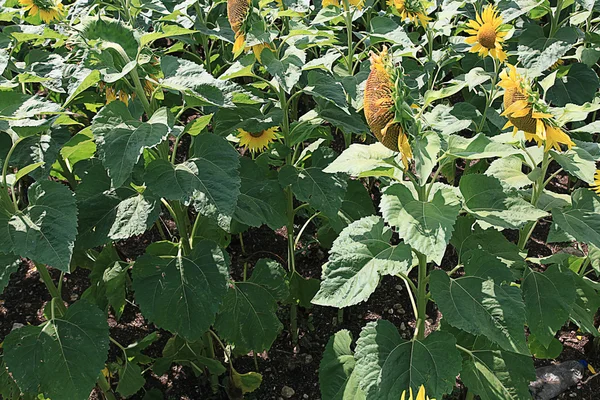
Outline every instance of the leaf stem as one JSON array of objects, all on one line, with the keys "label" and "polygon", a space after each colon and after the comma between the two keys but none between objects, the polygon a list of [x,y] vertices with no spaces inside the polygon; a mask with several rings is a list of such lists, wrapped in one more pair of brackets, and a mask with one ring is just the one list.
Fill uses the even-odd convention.
[{"label": "leaf stem", "polygon": [[[545,186],[548,181],[544,179],[549,165],[551,161],[549,157],[549,151],[544,151],[540,174],[539,175],[533,185],[531,203],[535,208],[543,191]],[[537,220],[528,223],[520,230],[518,246],[520,250],[524,250],[527,242],[532,234],[537,224]]]},{"label": "leaf stem", "polygon": [[65,315],[67,310],[61,297],[59,292],[52,279],[47,268],[45,264],[39,263],[35,263],[36,268],[38,271],[43,282],[47,288],[52,297],[57,300],[57,305],[61,315]]},{"label": "leaf stem", "polygon": [[425,255],[413,249],[419,261],[418,270],[417,304],[416,323],[415,333],[414,335],[417,340],[423,340],[425,337],[425,326],[427,298],[426,284],[427,285],[426,279],[427,277],[427,259]]}]

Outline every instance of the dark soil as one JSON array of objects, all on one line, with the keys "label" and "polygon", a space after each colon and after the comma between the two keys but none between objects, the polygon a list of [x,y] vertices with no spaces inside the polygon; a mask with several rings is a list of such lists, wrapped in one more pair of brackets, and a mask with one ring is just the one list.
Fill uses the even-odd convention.
[{"label": "dark soil", "polygon": [[[394,323],[405,337],[409,338],[415,323],[406,287],[401,279],[386,276],[368,301],[344,310],[343,321],[339,322],[337,309],[325,307],[301,308],[298,313],[299,343],[294,347],[289,330],[289,306],[282,306],[279,311],[279,317],[285,327],[270,350],[256,356],[259,371],[263,377],[261,388],[245,397],[255,400],[280,400],[283,386],[291,387],[295,393],[289,399],[320,400],[318,369],[324,348],[331,335],[341,329],[348,329],[356,340],[361,329],[367,322],[384,318]],[[38,324],[44,321],[43,311],[45,304],[50,298],[33,264],[24,261],[21,267],[11,278],[9,285],[0,297],[0,341],[18,324]],[[266,227],[250,229],[242,235],[244,248],[239,236],[234,235],[228,248],[232,264],[232,277],[240,280],[246,263],[248,275],[258,259],[267,257],[277,260],[286,267],[287,244],[284,230],[274,232]],[[195,376],[190,368],[174,365],[168,373],[158,376],[149,369],[145,374],[146,386],[132,399],[143,399],[146,393],[154,392],[159,396],[154,398],[177,399],[226,400],[227,396],[222,388],[214,395],[206,378]],[[123,314],[118,322],[111,314],[108,320],[111,336],[124,346],[134,343],[157,330],[160,338],[143,352],[152,357],[160,357],[164,346],[171,334],[156,327],[144,319],[134,302],[131,292]],[[558,360],[535,360],[536,366],[573,359],[584,359],[600,369],[600,354],[591,336],[579,334],[574,326],[566,326],[556,335],[565,347]],[[314,238],[315,226],[310,226],[300,242],[297,252],[297,270],[302,276],[320,278],[322,265],[328,258],[327,250],[321,248]],[[63,278],[63,298],[67,304],[76,301],[89,285],[89,271],[81,268]],[[150,243],[161,239],[154,228],[146,234],[117,244],[117,248],[123,259],[135,260]],[[530,257],[548,256],[559,250],[561,246],[545,244],[551,221],[542,221],[535,230],[527,252]],[[588,372],[583,383],[560,396],[559,399],[596,400],[600,398],[600,377],[591,378]],[[241,373],[255,371],[254,356],[248,355],[232,360],[236,370]],[[456,266],[457,257],[450,245],[440,267],[449,271]],[[433,305],[428,311],[428,331],[436,328],[441,315]],[[459,400],[466,396],[458,380],[456,389],[447,399]],[[111,344],[108,362],[114,362],[120,355],[120,350]],[[559,176],[555,185],[566,187],[567,182]],[[57,270],[50,270],[55,283],[61,275]],[[374,201],[378,201],[377,186],[372,186]],[[95,391],[90,398],[103,399],[102,395]],[[505,234],[514,241],[514,231]],[[117,377],[111,379],[111,384],[116,387]],[[169,228],[169,221],[164,221],[164,226]]]}]

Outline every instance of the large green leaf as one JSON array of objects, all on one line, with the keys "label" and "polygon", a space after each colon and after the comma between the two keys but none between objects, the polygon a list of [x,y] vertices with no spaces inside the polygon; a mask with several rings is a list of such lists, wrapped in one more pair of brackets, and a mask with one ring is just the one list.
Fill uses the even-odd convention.
[{"label": "large green leaf", "polygon": [[380,217],[372,216],[363,218],[348,225],[334,242],[330,252],[329,260],[323,267],[321,286],[312,303],[320,305],[333,306],[341,308],[356,304],[367,300],[377,287],[381,276],[388,275],[407,274],[412,266],[412,256],[410,247],[402,243],[395,246],[390,244],[392,233],[391,229],[385,226],[384,222]]},{"label": "large green leaf", "polygon": [[594,176],[596,169],[596,161],[594,157],[588,153],[585,149],[578,146],[576,146],[571,149],[564,152],[557,152],[551,149],[550,153],[553,159],[560,164],[561,167],[570,174],[580,179],[589,184],[593,184],[594,180]]},{"label": "large green leaf", "polygon": [[486,171],[484,175],[492,176],[500,180],[505,185],[512,188],[521,188],[532,184],[531,179],[522,171],[523,163],[519,156],[514,155],[501,158],[494,160]]},{"label": "large green leaf", "polygon": [[272,173],[268,168],[261,166],[247,157],[242,157],[240,160],[240,175],[241,181],[240,194],[238,199],[234,217],[237,221],[243,224],[256,227],[266,224],[273,230],[278,229],[287,224],[286,207],[286,198],[283,190],[277,178],[277,175]]},{"label": "large green leaf", "polygon": [[509,145],[491,141],[485,134],[481,133],[471,138],[466,138],[456,135],[450,135],[448,142],[448,147],[447,154],[456,157],[470,160],[475,159],[498,157],[504,157],[510,155],[519,153],[519,150]]},{"label": "large green leaf", "polygon": [[235,345],[236,350],[244,354],[251,350],[259,353],[270,348],[283,326],[277,317],[278,301],[283,301],[288,297],[289,293],[285,280],[286,273],[278,262],[266,259],[260,259],[255,266],[250,279],[233,283],[222,302],[220,313],[216,316],[215,327],[222,338]]},{"label": "large green leaf", "polygon": [[576,300],[571,315],[571,320],[577,324],[582,331],[596,336],[600,336],[597,328],[594,323],[596,315],[600,306],[600,296],[598,292],[594,287],[595,282],[590,281],[589,279],[580,277],[577,275],[573,274],[573,278],[576,286]]},{"label": "large green leaf", "polygon": [[397,153],[387,148],[382,144],[378,142],[370,145],[357,144],[353,144],[348,148],[323,171],[330,173],[343,172],[355,177],[380,176],[394,176],[396,170],[400,170],[394,159]]},{"label": "large green leaf", "polygon": [[529,221],[535,221],[547,215],[543,210],[538,209],[519,196],[517,192],[502,188],[501,182],[497,178],[489,176],[476,174],[469,174],[461,178],[459,186],[464,199],[466,209],[477,218],[496,226],[507,228],[517,229],[521,227]]},{"label": "large green leaf", "polygon": [[227,292],[228,260],[220,248],[210,241],[201,241],[194,244],[194,248],[190,255],[177,254],[160,256],[147,253],[137,260],[133,268],[133,285],[136,301],[146,318],[160,327],[171,331],[191,340],[200,339],[214,321],[217,312]]},{"label": "large green leaf", "polygon": [[480,249],[493,256],[499,259],[508,266],[519,269],[524,269],[526,265],[525,258],[527,253],[522,253],[519,249],[517,245],[509,241],[502,233],[495,229],[491,228],[484,230],[477,224],[472,216],[460,216],[455,226],[455,231],[452,237],[451,243],[457,250],[459,257],[459,261],[464,261],[465,254],[475,249]]},{"label": "large green leaf", "polygon": [[26,326],[11,332],[4,341],[4,358],[9,370],[23,392],[32,394],[43,393],[46,398],[59,399],[87,400],[103,367],[108,355],[109,341],[108,325],[104,314],[94,305],[84,300],[80,300],[69,307],[64,317],[57,317],[40,326]]},{"label": "large green leaf", "polygon": [[353,372],[356,364],[353,353],[351,349],[352,339],[351,333],[347,330],[342,330],[335,333],[329,340],[325,348],[319,368],[319,380],[321,392],[323,400],[366,400],[364,393],[360,388],[357,375]]},{"label": "large green leaf", "polygon": [[402,393],[410,388],[416,393],[421,385],[424,385],[428,396],[438,398],[451,391],[455,385],[455,379],[461,368],[461,357],[455,346],[456,342],[453,336],[444,332],[434,332],[422,341],[414,340],[407,341],[403,339],[394,325],[386,320],[381,320],[367,324],[363,329],[358,340],[355,353],[356,363],[355,372],[360,383],[360,387],[365,391],[368,399],[379,400],[399,399]]},{"label": "large green leaf", "polygon": [[460,202],[454,191],[449,187],[437,186],[430,197],[431,201],[424,201],[416,200],[410,190],[404,184],[394,184],[385,189],[381,198],[380,209],[386,222],[395,227],[400,237],[414,249],[424,254],[439,265],[442,259],[453,232],[453,227],[460,210]]},{"label": "large green leaf", "polygon": [[40,134],[36,134],[25,138],[16,146],[11,157],[11,166],[22,169],[29,165],[42,163],[41,167],[29,173],[29,175],[36,180],[42,180],[47,178],[52,169],[61,148],[71,137],[69,130],[65,128],[54,128],[47,130]]},{"label": "large green leaf", "polygon": [[580,189],[572,194],[572,199],[573,205],[563,210],[558,208],[552,210],[553,221],[563,230],[577,240],[586,243],[592,244],[597,247],[600,247],[600,198],[590,190]]},{"label": "large green leaf", "polygon": [[0,295],[4,290],[9,282],[11,274],[17,271],[21,263],[20,258],[14,255],[8,254],[0,254]]},{"label": "large green leaf", "polygon": [[161,86],[169,89],[176,90],[194,97],[211,105],[222,107],[234,107],[233,98],[235,93],[242,90],[237,85],[231,82],[214,78],[211,74],[206,71],[203,66],[195,63],[191,61],[170,56],[163,56],[161,59],[161,68],[165,77],[160,82]]},{"label": "large green leaf", "polygon": [[333,103],[339,108],[343,110],[347,110],[348,106],[346,98],[346,94],[342,85],[331,75],[319,70],[315,70],[308,73],[308,85],[302,90],[311,95]]},{"label": "large green leaf", "polygon": [[121,201],[116,208],[116,212],[115,219],[107,236],[113,240],[118,240],[127,239],[135,235],[142,235],[147,229],[151,227],[158,218],[161,210],[157,200],[152,197],[137,192],[136,194]]},{"label": "large green leaf", "polygon": [[335,217],[342,204],[347,185],[346,178],[343,174],[328,174],[318,167],[298,168],[290,165],[286,165],[279,171],[279,180],[282,186],[291,186],[296,197],[301,201],[306,202],[326,215]]},{"label": "large green leaf", "polygon": [[41,114],[55,113],[60,111],[60,105],[46,100],[37,95],[32,96],[15,91],[3,91],[0,97],[0,120],[7,119],[17,119],[17,120],[34,117],[35,116]]},{"label": "large green leaf", "polygon": [[582,63],[570,64],[568,73],[564,76],[556,80],[555,84],[548,90],[547,97],[552,104],[559,107],[563,107],[569,103],[580,105],[593,100],[600,85],[600,82],[596,73],[592,68]]},{"label": "large green leaf", "polygon": [[557,265],[552,265],[546,271],[542,273],[529,269],[521,284],[527,317],[527,323],[531,332],[544,347],[548,347],[552,341],[557,330],[561,328],[568,319],[575,301],[575,287],[571,273],[560,271]]},{"label": "large green leaf", "polygon": [[192,204],[200,214],[216,219],[222,228],[228,230],[232,215],[234,214],[239,194],[240,180],[238,169],[239,163],[239,155],[226,140],[213,134],[204,134],[196,137],[194,145],[194,152],[191,158],[180,164],[174,165],[165,160],[158,159],[153,161],[148,165],[145,178],[147,187],[158,196],[173,200],[179,200],[186,204]]},{"label": "large green leaf", "polygon": [[142,155],[144,149],[153,147],[165,140],[173,124],[173,115],[165,108],[161,108],[154,113],[148,122],[142,122],[135,120],[124,103],[117,101],[113,101],[103,108],[96,116],[93,121],[92,128],[100,156],[115,187],[121,186],[130,176],[134,166]]},{"label": "large green leaf", "polygon": [[302,73],[302,68],[306,60],[306,54],[301,50],[292,46],[286,47],[286,49],[281,59],[277,59],[275,53],[265,49],[261,54],[262,63],[270,74],[274,77],[275,82],[288,93],[290,93],[295,84],[298,82]]},{"label": "large green leaf", "polygon": [[529,24],[519,37],[518,54],[523,67],[527,68],[529,76],[538,76],[547,70],[565,54],[570,50],[577,41],[579,35],[576,27],[561,27],[552,38],[547,38],[541,25],[535,24]]},{"label": "large green leaf", "polygon": [[0,231],[4,236],[0,241],[0,250],[4,253],[13,253],[23,257],[29,258],[36,262],[47,264],[68,273],[77,230],[77,208],[73,194],[65,185],[52,181],[40,181],[33,184],[28,190],[29,206],[25,209],[12,213],[0,209]]},{"label": "large green leaf", "polygon": [[502,349],[523,354],[529,354],[524,334],[525,316],[525,306],[521,297],[521,292],[518,288],[499,284],[481,277],[471,276],[455,279],[449,278],[445,271],[435,270],[430,274],[430,290],[440,310],[449,324],[475,335],[483,335],[499,345]]},{"label": "large green leaf", "polygon": [[530,356],[509,352],[502,349],[482,336],[474,336],[455,328],[443,324],[442,330],[452,333],[456,338],[458,345],[467,350],[463,352],[463,367],[461,371],[461,379],[466,386],[483,400],[518,400],[530,398],[529,383],[536,378],[532,359]]},{"label": "large green leaf", "polygon": [[420,184],[424,185],[428,180],[437,162],[438,154],[441,148],[440,138],[435,132],[429,131],[415,138],[412,144],[413,157],[415,160],[415,167]]}]

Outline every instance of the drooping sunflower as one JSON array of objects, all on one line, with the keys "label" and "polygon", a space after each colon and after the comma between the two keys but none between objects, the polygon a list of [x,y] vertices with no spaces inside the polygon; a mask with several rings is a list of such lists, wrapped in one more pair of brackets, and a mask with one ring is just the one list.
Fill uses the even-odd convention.
[{"label": "drooping sunflower", "polygon": [[507,55],[503,49],[503,42],[507,32],[500,30],[503,20],[495,6],[488,5],[481,14],[476,13],[476,20],[471,20],[466,24],[471,28],[465,31],[473,36],[466,38],[466,43],[473,45],[469,52],[477,52],[480,56],[485,57],[489,55],[503,63],[506,59]]},{"label": "drooping sunflower", "polygon": [[393,74],[393,70],[389,56],[385,46],[379,55],[372,53],[370,58],[371,66],[371,70],[366,82],[364,94],[364,111],[367,122],[371,130],[378,140],[385,146],[390,149],[401,153],[404,166],[408,167],[408,160],[412,158],[412,153],[408,138],[404,132],[401,125],[395,120],[396,112],[396,99],[398,92]]},{"label": "drooping sunflower", "polygon": [[277,127],[273,127],[265,130],[254,133],[253,132],[249,132],[240,128],[238,131],[239,145],[247,149],[252,153],[260,152],[264,150],[279,137]]},{"label": "drooping sunflower", "polygon": [[[114,101],[118,100],[128,105],[129,101],[135,99],[135,94],[129,94],[122,90],[117,90],[112,87],[106,87],[105,91],[106,105]],[[102,82],[99,88],[104,89],[104,85]]]},{"label": "drooping sunflower", "polygon": [[387,0],[388,7],[391,7],[393,12],[404,20],[408,19],[410,21],[414,23],[420,23],[422,27],[426,27],[431,18],[427,16],[427,9],[431,3],[420,0]]},{"label": "drooping sunflower", "polygon": [[500,76],[501,81],[497,84],[504,89],[503,101],[505,110],[501,115],[507,116],[509,120],[503,129],[513,127],[514,135],[520,130],[525,133],[526,140],[534,140],[540,146],[545,145],[545,152],[553,148],[560,152],[560,145],[565,144],[569,149],[576,144],[570,138],[558,125],[553,116],[549,111],[547,105],[539,100],[539,94],[532,89],[529,81],[523,76],[518,73],[515,66],[509,64],[508,69],[501,72]]},{"label": "drooping sunflower", "polygon": [[594,191],[598,194],[600,195],[600,170],[596,170],[594,177],[594,182],[591,186]]},{"label": "drooping sunflower", "polygon": [[[239,55],[244,50],[249,48],[246,45],[246,38],[245,23],[250,13],[251,0],[227,0],[227,11],[228,19],[232,29],[235,34],[235,40],[233,48],[233,52],[235,56]],[[270,48],[269,43],[262,43],[250,46],[257,60],[261,63],[261,53],[264,48]]]},{"label": "drooping sunflower", "polygon": [[50,23],[50,22],[63,16],[64,12],[64,7],[62,3],[58,1],[50,0],[19,0],[19,2],[29,14],[31,16],[35,16],[39,14],[41,19],[46,23]]},{"label": "drooping sunflower", "polygon": [[[328,6],[340,7],[344,4],[343,0],[322,0],[322,7],[324,8]],[[364,7],[364,1],[366,0],[349,0],[350,5],[355,7],[360,10]]]},{"label": "drooping sunflower", "polygon": [[[431,399],[425,395],[425,389],[423,385],[421,385],[421,386],[416,397],[414,397],[414,400],[434,400],[436,399]],[[401,400],[408,400],[413,400],[413,395],[412,388],[410,388],[409,391],[409,395],[408,399],[406,399],[406,395],[408,393],[404,390],[401,396]]]}]

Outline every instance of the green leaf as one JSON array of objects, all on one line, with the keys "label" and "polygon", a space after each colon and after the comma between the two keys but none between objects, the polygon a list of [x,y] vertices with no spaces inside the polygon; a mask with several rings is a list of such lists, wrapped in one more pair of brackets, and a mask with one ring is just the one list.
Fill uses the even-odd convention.
[{"label": "green leaf", "polygon": [[515,155],[500,158],[492,162],[487,170],[486,169],[485,175],[494,177],[500,180],[505,185],[512,188],[520,188],[531,185],[533,183],[526,174],[522,170],[523,164],[522,159]]},{"label": "green leaf", "polygon": [[130,362],[126,362],[124,366],[119,369],[119,377],[118,384],[116,390],[120,395],[124,397],[128,397],[133,395],[137,393],[144,385],[146,381],[143,375],[142,376],[142,371],[139,365]]},{"label": "green leaf", "polygon": [[596,169],[596,160],[584,149],[576,146],[571,149],[564,152],[557,152],[553,150],[549,150],[553,159],[558,162],[563,169],[573,176],[578,178],[589,184],[594,184],[594,176]]},{"label": "green leaf", "polygon": [[557,330],[561,328],[569,318],[575,298],[575,287],[571,274],[562,272],[556,265],[552,265],[543,273],[528,269],[521,285],[526,308],[528,326],[532,334],[534,334],[539,343],[545,347],[549,346]]},{"label": "green leaf", "polygon": [[308,85],[303,88],[304,92],[313,96],[319,97],[334,104],[341,109],[349,113],[348,110],[348,106],[346,98],[346,94],[342,85],[331,75],[319,70],[315,70],[308,73]]},{"label": "green leaf", "polygon": [[192,253],[186,256],[182,254],[157,256],[146,253],[135,262],[133,269],[133,285],[136,301],[146,318],[160,327],[180,335],[189,340],[196,340],[201,338],[215,320],[216,314],[227,292],[228,266],[229,262],[222,250],[211,241],[201,241],[195,244]]},{"label": "green leaf", "polygon": [[527,223],[527,221],[535,221],[547,215],[547,213],[535,207],[519,196],[516,191],[505,190],[498,179],[484,175],[470,174],[462,177],[459,186],[464,199],[466,209],[477,218],[493,225],[505,228],[518,229]]},{"label": "green leaf", "polygon": [[273,230],[278,229],[287,224],[286,207],[286,197],[276,175],[272,177],[272,173],[265,167],[259,165],[248,157],[242,157],[240,160],[240,175],[241,181],[240,194],[237,202],[237,206],[233,217],[239,222],[246,225],[257,227],[266,224]]},{"label": "green leaf", "polygon": [[453,326],[475,335],[482,335],[496,343],[505,350],[523,354],[529,354],[524,334],[525,316],[525,308],[521,296],[521,291],[515,287],[500,285],[491,280],[487,280],[481,277],[471,276],[455,279],[449,278],[445,271],[433,270],[430,276],[430,289],[433,297],[448,323]]},{"label": "green leaf", "polygon": [[[341,208],[335,218],[328,217],[329,224],[324,224],[322,228],[329,226],[336,232],[334,237],[331,241],[332,243],[339,232],[349,224],[364,217],[370,216],[375,214],[375,210],[371,196],[369,192],[360,180],[349,180],[345,196]],[[322,233],[320,228],[317,237]],[[320,236],[318,241],[321,241]]]},{"label": "green leaf", "polygon": [[270,74],[274,77],[275,82],[288,93],[290,93],[295,84],[298,82],[302,73],[302,68],[306,60],[306,56],[303,51],[293,46],[290,46],[286,48],[281,60],[277,59],[274,52],[267,49],[263,50],[261,54],[262,63]]},{"label": "green leaf", "polygon": [[161,108],[154,113],[148,122],[140,122],[134,119],[125,104],[119,101],[113,101],[103,108],[96,116],[93,121],[92,128],[101,158],[115,187],[121,186],[130,176],[134,166],[140,158],[144,149],[151,148],[165,140],[173,125],[173,115],[165,108]]},{"label": "green leaf", "polygon": [[11,332],[4,341],[4,358],[9,370],[21,389],[27,393],[42,393],[46,397],[58,399],[63,398],[87,400],[106,361],[109,347],[109,331],[105,316],[97,307],[84,300],[80,300],[69,307],[64,317],[55,318],[40,326],[26,326]]},{"label": "green leaf", "polygon": [[420,252],[439,265],[442,259],[453,232],[453,227],[460,210],[460,201],[452,188],[440,186],[430,195],[431,200],[426,202],[415,199],[409,189],[404,184],[393,184],[384,190],[380,204],[380,209],[386,222],[395,227],[400,237],[414,249]]},{"label": "green leaf", "polygon": [[144,46],[149,43],[159,39],[166,38],[170,38],[176,36],[190,35],[195,33],[199,31],[187,29],[176,25],[163,25],[160,30],[142,35],[140,39],[140,46]]},{"label": "green leaf", "polygon": [[597,91],[600,86],[600,82],[597,75],[591,67],[581,63],[569,64],[569,70],[567,74],[557,79],[553,87],[548,90],[547,98],[554,106],[563,107],[569,103],[580,105],[593,100]]},{"label": "green leaf", "polygon": [[367,323],[360,333],[355,352],[356,363],[355,372],[360,385],[369,399],[377,400],[398,399],[402,393],[410,388],[416,393],[421,385],[425,386],[426,393],[433,398],[441,398],[443,394],[451,392],[455,385],[455,379],[461,368],[461,357],[455,346],[456,342],[453,336],[447,333],[437,331],[432,333],[422,341],[414,340],[407,341],[402,338],[393,324],[385,320]]},{"label": "green leaf", "polygon": [[363,218],[348,225],[334,242],[331,249],[328,262],[324,265],[320,290],[312,301],[314,304],[341,308],[357,304],[368,299],[378,286],[381,276],[387,275],[408,274],[412,266],[412,256],[410,247],[403,243],[393,246],[389,243],[393,233],[390,228],[385,226],[383,219],[376,216],[371,216]]},{"label": "green leaf", "polygon": [[43,99],[42,97],[36,95],[32,96],[13,91],[3,91],[0,97],[0,120],[7,119],[16,119],[20,120],[33,117],[42,114],[55,113],[60,111],[60,105]]},{"label": "green leaf", "polygon": [[183,133],[187,133],[192,136],[197,136],[210,124],[213,114],[204,115],[199,117],[195,119],[191,122],[187,124],[183,132]]},{"label": "green leaf", "polygon": [[318,291],[320,286],[320,280],[313,278],[305,278],[295,271],[291,271],[288,276],[290,296],[288,299],[288,303],[296,303],[305,309],[309,309],[313,306],[311,302],[315,295]]},{"label": "green leaf", "polygon": [[533,356],[538,359],[555,359],[559,357],[563,350],[563,345],[557,338],[553,337],[552,338],[549,345],[547,346],[542,345],[537,339],[535,335],[530,334],[528,340],[528,345]]},{"label": "green leaf", "polygon": [[493,228],[483,230],[480,226],[475,223],[475,219],[470,216],[460,216],[457,221],[451,243],[457,250],[459,257],[459,261],[463,261],[469,251],[476,249],[480,249],[497,258],[509,267],[517,269],[524,269],[526,265],[525,259],[526,253],[521,253],[517,245],[511,242],[500,232]]},{"label": "green leaf", "polygon": [[425,185],[437,163],[437,157],[441,148],[440,137],[434,132],[430,131],[416,137],[413,142],[412,145],[413,158],[415,159],[415,167],[420,185]]},{"label": "green leaf", "polygon": [[424,103],[423,107],[426,107],[433,102],[441,99],[449,97],[457,93],[467,86],[467,82],[461,81],[453,80],[446,86],[441,89],[437,90],[427,90],[424,95]]},{"label": "green leaf", "polygon": [[0,295],[4,290],[9,282],[11,274],[17,271],[21,263],[20,258],[14,255],[10,254],[0,254]]},{"label": "green leaf", "polygon": [[44,163],[41,167],[30,172],[30,176],[36,180],[42,180],[47,178],[52,169],[61,148],[70,138],[70,133],[68,129],[64,128],[53,128],[49,131],[46,131],[40,134],[34,134],[22,140],[15,149],[11,157],[11,165],[18,168],[22,168],[31,164]]},{"label": "green leaf", "polygon": [[541,75],[544,71],[548,70],[551,66],[569,51],[577,41],[579,36],[577,29],[574,27],[561,27],[552,38],[546,37],[542,26],[537,24],[528,24],[519,38],[518,52],[519,56],[519,60],[524,68],[527,68],[529,75],[533,77]]},{"label": "green leaf", "polygon": [[474,336],[457,329],[444,325],[442,329],[455,335],[458,344],[470,352],[463,352],[463,366],[461,372],[461,379],[473,394],[477,395],[483,400],[495,400],[499,399],[518,400],[530,398],[529,383],[536,378],[533,362],[530,356],[505,351],[482,336]]},{"label": "green leaf", "polygon": [[210,217],[216,220],[223,229],[228,230],[232,215],[234,214],[240,187],[240,179],[238,170],[239,162],[239,155],[226,140],[213,134],[203,134],[196,138],[194,144],[194,151],[190,159],[180,164],[174,165],[165,160],[158,159],[153,161],[147,166],[145,179],[147,187],[158,197],[163,197],[170,200],[179,200],[186,204],[192,204],[200,214]]},{"label": "green leaf", "polygon": [[195,63],[191,61],[170,56],[163,56],[161,59],[161,68],[165,77],[160,82],[161,86],[169,89],[176,90],[205,102],[214,106],[230,108],[234,106],[233,101],[234,94],[241,90],[237,85],[231,82],[214,78],[211,74],[206,71],[203,66]]},{"label": "green leaf", "polygon": [[400,170],[394,160],[397,153],[387,148],[382,144],[378,142],[370,145],[356,144],[352,144],[328,166],[324,170],[324,172],[331,173],[341,172],[356,177],[381,176],[393,176]]},{"label": "green leaf", "polygon": [[252,392],[259,388],[262,382],[262,375],[256,372],[250,372],[242,374],[238,373],[236,370],[232,370],[230,378],[230,381],[233,386],[240,391],[242,395]]},{"label": "green leaf", "polygon": [[477,119],[481,119],[481,115],[475,107],[469,103],[461,102],[463,103],[458,103],[453,106],[449,106],[444,104],[439,104],[434,107],[432,111],[424,114],[424,117],[427,122],[434,130],[439,131],[442,135],[447,136],[460,131],[468,129],[472,126]]},{"label": "green leaf", "polygon": [[581,189],[572,194],[573,205],[563,210],[558,208],[552,209],[552,213],[553,221],[563,230],[577,240],[585,243],[592,244],[597,247],[600,247],[600,198],[589,190]]},{"label": "green leaf", "polygon": [[572,274],[576,288],[576,299],[570,318],[584,332],[598,337],[600,335],[597,328],[594,323],[596,313],[600,307],[600,296],[598,292],[594,287],[592,282],[586,278],[582,278],[575,274]]},{"label": "green leaf", "polygon": [[13,214],[0,210],[0,230],[5,234],[4,241],[0,240],[0,251],[7,253],[13,253],[23,257],[29,258],[36,262],[47,264],[68,273],[77,229],[77,209],[73,193],[65,186],[59,183],[51,181],[40,181],[33,184],[28,190],[29,203],[28,207]]},{"label": "green leaf", "polygon": [[406,31],[391,18],[382,16],[376,16],[370,19],[371,28],[369,32],[371,39],[371,43],[374,44],[385,41],[390,42],[394,44],[401,45],[404,50],[412,49],[414,46]]},{"label": "green leaf", "polygon": [[319,380],[322,398],[324,400],[365,400],[366,398],[363,392],[359,387],[359,382],[355,373],[353,373],[356,363],[351,349],[352,337],[351,333],[347,330],[342,330],[335,333],[329,340],[325,348],[319,368]]},{"label": "green leaf", "polygon": [[448,140],[448,147],[447,154],[455,157],[469,160],[498,157],[503,157],[519,153],[519,150],[509,145],[491,141],[489,138],[482,133],[481,133],[471,138],[465,138],[461,136],[451,135]]},{"label": "green leaf", "polygon": [[309,203],[313,207],[322,212],[328,216],[336,216],[339,209],[341,208],[347,185],[346,179],[343,174],[329,174],[324,172],[323,169],[317,167],[299,168],[289,165],[285,165],[279,172],[279,181],[283,187],[291,186],[293,191],[298,200]]},{"label": "green leaf", "polygon": [[157,200],[151,197],[146,196],[142,194],[137,194],[120,202],[116,208],[116,213],[114,222],[111,227],[107,237],[113,240],[118,240],[127,239],[133,236],[142,234],[153,225],[160,215],[161,209]]},{"label": "green leaf", "polygon": [[69,95],[63,104],[63,108],[66,108],[78,95],[82,93],[89,88],[101,81],[101,76],[100,71],[86,68],[78,68],[74,74],[70,76],[71,82],[68,88]]},{"label": "green leaf", "polygon": [[486,279],[491,279],[498,284],[513,282],[514,278],[513,273],[510,268],[494,255],[482,249],[477,248],[467,251],[462,257],[462,261],[464,264],[465,276],[474,276]]},{"label": "green leaf", "polygon": [[139,43],[137,37],[137,32],[123,22],[114,19],[103,17],[90,17],[83,18],[81,25],[77,26],[77,31],[84,41],[92,45],[98,42],[102,45],[98,51],[111,47],[111,45],[116,44],[122,47],[130,60],[135,60],[138,52]]},{"label": "green leaf", "polygon": [[245,354],[250,351],[261,352],[269,349],[277,337],[283,326],[277,317],[278,302],[286,299],[289,294],[285,279],[285,272],[278,262],[267,259],[260,259],[255,266],[250,279],[233,283],[222,302],[220,313],[216,316],[215,327],[221,337],[231,343],[240,354]]}]

